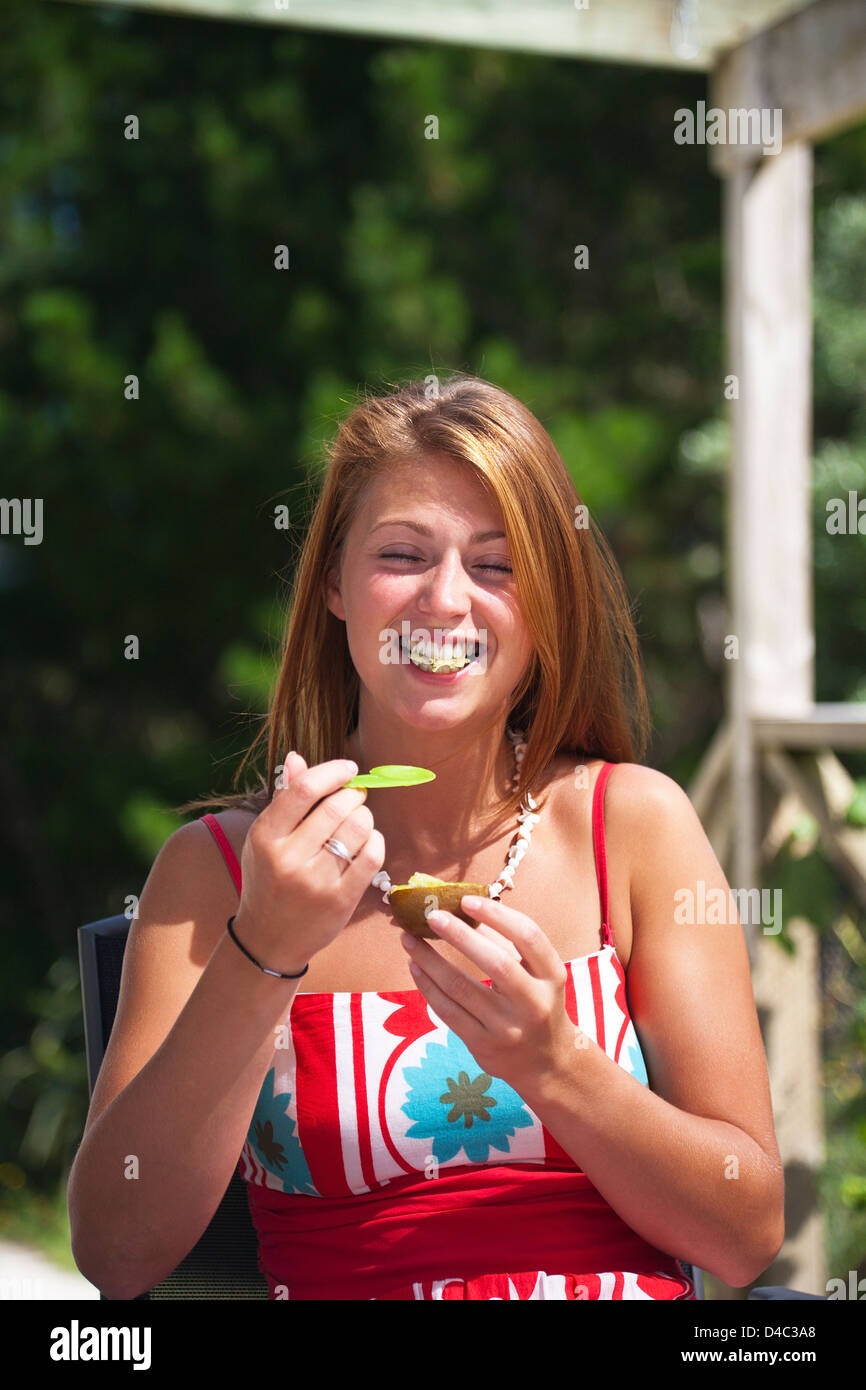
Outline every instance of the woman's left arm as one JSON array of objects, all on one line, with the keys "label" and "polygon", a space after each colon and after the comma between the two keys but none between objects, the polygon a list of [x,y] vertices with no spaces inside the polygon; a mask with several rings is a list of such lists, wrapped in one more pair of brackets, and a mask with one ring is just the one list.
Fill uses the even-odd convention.
[{"label": "woman's left arm", "polygon": [[[607,789],[606,820],[623,828],[619,843],[628,843],[633,939],[627,972],[628,1001],[645,1059],[651,1090],[631,1076],[593,1041],[578,1033],[560,1052],[556,1063],[521,1088],[522,1096],[615,1211],[645,1240],[739,1288],[753,1281],[770,1265],[784,1240],[784,1174],[776,1142],[766,1060],[755,1007],[745,937],[722,870],[686,792],[663,773],[634,764],[620,764]],[[696,920],[714,889],[723,908],[717,921]],[[687,889],[696,907],[691,921],[678,921]]]}]

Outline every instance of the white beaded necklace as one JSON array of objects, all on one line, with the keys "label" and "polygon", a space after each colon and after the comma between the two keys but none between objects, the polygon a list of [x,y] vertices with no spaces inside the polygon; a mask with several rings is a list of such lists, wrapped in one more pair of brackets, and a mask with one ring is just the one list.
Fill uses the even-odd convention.
[{"label": "white beaded necklace", "polygon": [[[527,792],[521,804],[521,810],[517,818],[521,826],[517,833],[516,839],[509,849],[506,865],[498,879],[488,887],[489,898],[498,899],[505,886],[510,887],[518,864],[529,848],[533,826],[540,818],[535,809],[537,804],[533,797]],[[523,732],[506,728],[506,735],[514,745],[515,770],[511,790],[517,790],[520,777],[520,767],[526,748]],[[389,896],[392,885],[388,872],[383,868],[372,878],[372,885],[383,890],[383,902],[389,905]]]}]

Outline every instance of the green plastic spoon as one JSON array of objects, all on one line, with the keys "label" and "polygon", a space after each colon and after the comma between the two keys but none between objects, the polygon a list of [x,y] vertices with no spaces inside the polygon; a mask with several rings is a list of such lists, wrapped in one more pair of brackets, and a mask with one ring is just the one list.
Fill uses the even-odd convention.
[{"label": "green plastic spoon", "polygon": [[364,788],[382,788],[408,786],[435,780],[436,774],[429,770],[411,765],[384,765],[371,768],[368,774],[359,774],[343,785],[347,787]]}]

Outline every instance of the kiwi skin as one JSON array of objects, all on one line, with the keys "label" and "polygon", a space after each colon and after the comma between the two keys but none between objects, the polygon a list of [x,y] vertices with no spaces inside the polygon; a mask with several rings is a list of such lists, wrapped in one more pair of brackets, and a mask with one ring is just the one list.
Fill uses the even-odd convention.
[{"label": "kiwi skin", "polygon": [[489,898],[488,885],[464,882],[451,882],[432,885],[409,886],[401,885],[391,888],[389,895],[391,912],[400,926],[410,934],[418,938],[437,939],[437,934],[427,925],[425,909],[429,897],[436,898],[436,903],[430,907],[431,911],[438,909],[450,912],[472,927],[477,927],[477,921],[467,916],[460,907],[460,901],[465,894]]}]

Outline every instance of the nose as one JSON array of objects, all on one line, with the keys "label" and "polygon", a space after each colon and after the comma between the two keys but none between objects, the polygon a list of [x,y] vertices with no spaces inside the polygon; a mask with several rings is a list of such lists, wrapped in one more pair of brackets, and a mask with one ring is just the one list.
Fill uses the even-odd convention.
[{"label": "nose", "polygon": [[470,611],[472,606],[470,592],[472,582],[465,569],[458,551],[453,549],[444,553],[439,563],[427,570],[423,578],[418,600],[418,609],[426,615],[434,615],[444,621],[462,617]]}]

